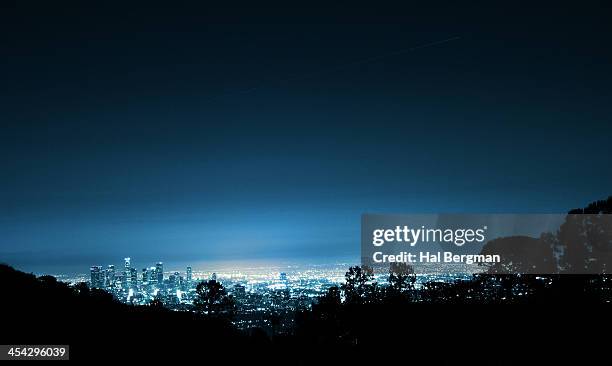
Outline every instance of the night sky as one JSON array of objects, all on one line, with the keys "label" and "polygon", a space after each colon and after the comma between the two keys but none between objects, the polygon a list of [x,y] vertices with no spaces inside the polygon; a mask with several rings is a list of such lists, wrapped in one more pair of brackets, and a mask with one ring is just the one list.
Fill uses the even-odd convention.
[{"label": "night sky", "polygon": [[360,213],[513,212],[564,212],[612,194],[612,27],[610,5],[580,2],[568,7],[554,1],[537,7],[508,1],[505,6],[458,2],[409,5],[343,2],[338,7],[294,4],[220,7],[218,3],[164,7],[147,2],[140,6],[75,6],[10,0],[0,7],[0,260],[25,270],[54,265],[118,264],[125,255],[141,261],[186,261],[284,258],[315,261],[359,256]]}]

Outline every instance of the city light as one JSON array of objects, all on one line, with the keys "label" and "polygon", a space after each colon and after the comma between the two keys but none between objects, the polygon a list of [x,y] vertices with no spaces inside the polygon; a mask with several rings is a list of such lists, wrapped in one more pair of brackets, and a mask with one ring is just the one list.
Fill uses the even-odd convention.
[{"label": "city light", "polygon": [[106,269],[98,265],[91,267],[88,281],[81,276],[65,278],[65,282],[74,283],[87,281],[90,287],[105,290],[121,302],[132,305],[150,305],[153,300],[161,301],[165,308],[176,311],[195,311],[193,303],[196,296],[196,286],[203,281],[214,280],[220,282],[228,293],[236,301],[237,311],[233,321],[238,328],[265,327],[269,325],[268,319],[270,315],[274,314],[283,318],[283,325],[290,327],[295,311],[301,309],[310,309],[316,301],[329,287],[342,285],[348,264],[342,263],[325,265],[279,266],[255,266],[251,268],[237,268],[233,267],[217,269],[213,272],[188,266],[182,271],[164,271],[164,262],[158,262],[153,266],[144,267],[139,271],[135,268],[131,257],[125,257],[123,271],[116,271],[114,265],[108,265]]}]

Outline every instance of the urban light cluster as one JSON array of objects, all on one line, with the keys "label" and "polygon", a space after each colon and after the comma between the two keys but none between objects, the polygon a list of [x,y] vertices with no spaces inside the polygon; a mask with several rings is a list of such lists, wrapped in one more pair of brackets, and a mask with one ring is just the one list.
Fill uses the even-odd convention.
[{"label": "urban light cluster", "polygon": [[[123,266],[119,269],[114,265],[109,265],[105,268],[98,265],[90,267],[89,285],[91,288],[102,289],[110,293],[121,302],[134,305],[148,305],[154,300],[159,300],[166,308],[177,311],[194,311],[193,301],[196,296],[196,285],[202,281],[215,280],[221,283],[229,295],[233,297],[237,306],[237,310],[234,323],[242,329],[256,326],[266,328],[269,324],[269,319],[272,314],[283,319],[283,326],[289,326],[293,319],[292,315],[296,310],[310,308],[313,302],[330,287],[337,285],[344,281],[344,274],[349,265],[341,264],[311,266],[263,267],[222,270],[218,272],[194,271],[191,266],[187,266],[184,271],[165,272],[163,261],[139,270],[132,265],[131,258],[124,258]],[[83,277],[74,277],[67,282],[79,282]]]}]

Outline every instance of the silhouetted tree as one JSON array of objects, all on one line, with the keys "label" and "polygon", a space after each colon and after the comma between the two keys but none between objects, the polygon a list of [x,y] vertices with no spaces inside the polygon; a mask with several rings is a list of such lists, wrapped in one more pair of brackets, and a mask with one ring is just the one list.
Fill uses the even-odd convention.
[{"label": "silhouetted tree", "polygon": [[320,296],[317,303],[313,307],[313,311],[318,318],[323,321],[334,323],[336,323],[340,314],[342,306],[341,294],[340,290],[337,286],[333,286],[328,289],[324,295]]},{"label": "silhouetted tree", "polygon": [[524,236],[520,236],[504,237],[491,240],[485,244],[480,253],[484,255],[500,255],[501,262],[488,265],[488,273],[495,274],[522,274],[533,273],[537,274],[557,272],[557,266],[552,245],[545,234],[540,239]]},{"label": "silhouetted tree", "polygon": [[321,306],[325,306],[333,308],[338,308],[342,304],[341,299],[341,294],[339,289],[337,286],[333,286],[328,288],[325,294],[319,297],[318,304]]},{"label": "silhouetted tree", "polygon": [[[607,199],[594,202],[584,208],[570,210],[563,223],[557,233],[542,233],[539,239],[522,236],[500,238],[487,242],[480,254],[500,254],[502,261],[489,266],[488,272],[497,274],[506,273],[537,274],[551,274],[559,272],[569,274],[582,274],[611,273],[612,267],[608,264],[612,262],[612,210],[612,196]],[[557,262],[556,255],[560,258]]]},{"label": "silhouetted tree", "polygon": [[232,296],[228,296],[222,284],[213,279],[209,281],[203,281],[198,284],[196,288],[196,297],[194,301],[195,308],[198,313],[210,316],[217,316],[221,315],[228,316],[232,316],[235,308],[235,302]]},{"label": "silhouetted tree", "polygon": [[579,274],[610,273],[612,270],[610,263],[612,263],[612,215],[608,214],[571,214],[567,215],[565,222],[561,226],[557,235],[561,254],[560,262],[563,272],[568,273]]},{"label": "silhouetted tree", "polygon": [[346,302],[351,303],[360,303],[364,301],[371,287],[368,283],[373,278],[373,274],[370,268],[357,266],[354,266],[349,268],[345,275],[345,283],[341,287],[345,297]]}]

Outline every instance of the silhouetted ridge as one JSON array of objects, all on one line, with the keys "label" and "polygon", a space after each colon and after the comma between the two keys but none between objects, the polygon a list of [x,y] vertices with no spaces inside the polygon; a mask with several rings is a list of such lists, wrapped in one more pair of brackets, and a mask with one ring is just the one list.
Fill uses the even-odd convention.
[{"label": "silhouetted ridge", "polygon": [[600,200],[590,203],[587,207],[583,208],[573,209],[569,211],[569,214],[612,214],[612,195],[605,200]]},{"label": "silhouetted ridge", "polygon": [[251,343],[259,341],[239,332],[226,320],[218,318],[210,319],[193,313],[169,311],[158,306],[133,306],[120,303],[104,290],[90,289],[83,283],[72,287],[49,276],[38,277],[18,271],[2,263],[0,267],[0,291],[3,295],[1,317],[4,328],[1,334],[3,344],[71,344],[71,358],[100,359],[136,359],[140,360],[185,357],[189,349],[196,350],[203,345],[223,351],[235,347],[248,348]]}]

